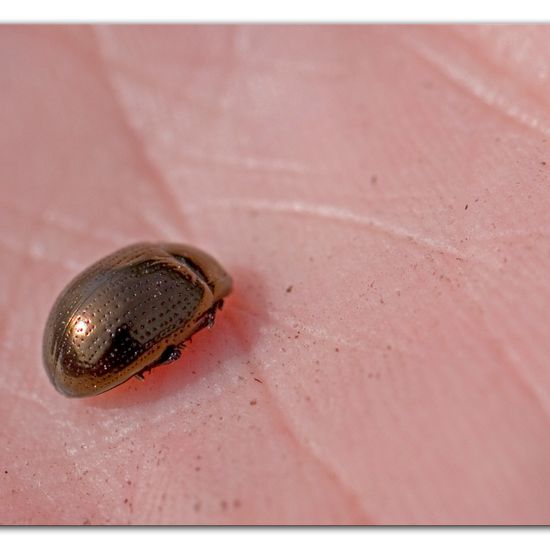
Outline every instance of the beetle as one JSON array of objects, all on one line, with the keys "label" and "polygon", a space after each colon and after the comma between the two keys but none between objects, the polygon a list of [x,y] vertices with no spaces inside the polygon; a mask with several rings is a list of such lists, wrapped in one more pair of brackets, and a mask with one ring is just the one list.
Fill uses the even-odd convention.
[{"label": "beetle", "polygon": [[89,397],[105,392],[135,376],[140,378],[154,367],[178,359],[185,342],[200,329],[213,326],[216,313],[232,290],[232,279],[215,259],[200,249],[187,245],[172,243],[138,243],[121,249],[95,263],[74,278],[65,288],[54,303],[46,324],[43,339],[43,362],[50,380],[59,392],[70,397]]}]

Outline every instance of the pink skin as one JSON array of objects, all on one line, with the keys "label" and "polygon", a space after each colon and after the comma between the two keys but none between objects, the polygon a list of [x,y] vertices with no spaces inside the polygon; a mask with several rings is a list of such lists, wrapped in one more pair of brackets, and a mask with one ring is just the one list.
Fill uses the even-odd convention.
[{"label": "pink skin", "polygon": [[[0,263],[0,523],[34,524],[405,523],[547,523],[550,519],[550,226],[550,30],[546,27],[250,27],[64,27],[5,27],[0,30]],[[142,239],[196,244],[216,256],[234,277],[235,289],[212,330],[199,333],[177,361],[94,399],[68,399],[54,392],[40,364],[43,323],[58,292],[82,267],[122,246]]]}]

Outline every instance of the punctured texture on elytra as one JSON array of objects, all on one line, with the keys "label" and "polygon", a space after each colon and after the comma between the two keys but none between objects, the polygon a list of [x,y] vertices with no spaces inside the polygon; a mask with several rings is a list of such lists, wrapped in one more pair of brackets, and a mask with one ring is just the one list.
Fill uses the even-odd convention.
[{"label": "punctured texture on elytra", "polygon": [[97,262],[77,276],[62,292],[55,303],[49,316],[44,333],[43,352],[45,368],[56,389],[67,396],[81,397],[99,394],[160,363],[167,348],[181,344],[199,330],[212,324],[215,313],[231,290],[232,282],[230,277],[215,259],[198,249],[184,245],[165,243],[141,243],[124,248]]}]

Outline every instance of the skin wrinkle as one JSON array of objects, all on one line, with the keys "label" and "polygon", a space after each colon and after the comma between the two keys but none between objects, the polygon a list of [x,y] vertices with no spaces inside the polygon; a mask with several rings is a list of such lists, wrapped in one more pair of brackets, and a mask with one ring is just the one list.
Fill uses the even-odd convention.
[{"label": "skin wrinkle", "polygon": [[[255,172],[266,172],[270,173],[277,172],[294,175],[318,175],[326,172],[314,170],[308,165],[285,159],[269,159],[246,156],[237,157],[210,152],[206,154],[199,150],[193,150],[189,144],[184,151],[178,152],[178,156],[183,160],[199,162],[209,166],[217,165]],[[203,113],[215,119],[222,116],[226,110],[221,100],[219,105],[213,108],[211,101],[204,101],[202,97],[195,97],[179,89],[177,94],[168,94],[164,90],[163,97],[164,101],[172,100],[179,102],[185,108],[199,108]],[[147,77],[131,66],[104,54],[101,50],[105,63],[109,63],[110,67],[121,74],[128,80],[134,83],[138,83],[150,93],[155,90],[154,85],[148,82]],[[244,69],[249,63],[246,58],[235,58],[242,67],[244,60]],[[122,98],[119,104],[123,104]]]},{"label": "skin wrinkle", "polygon": [[111,231],[102,232],[101,228],[95,227],[85,227],[73,219],[66,218],[63,214],[57,211],[53,211],[46,208],[37,213],[26,210],[20,204],[6,201],[0,201],[0,208],[11,213],[16,213],[18,217],[23,217],[34,222],[39,221],[46,225],[66,232],[68,230],[88,239],[92,239],[98,242],[105,243],[110,245],[117,246],[127,241],[127,237],[117,238]]},{"label": "skin wrinkle", "polygon": [[[123,62],[106,52],[105,48],[101,48],[101,54],[106,65],[108,64],[111,72],[116,75],[113,80],[120,77],[131,83],[133,88],[139,87],[145,90],[148,95],[158,90],[158,88],[153,82],[149,82],[148,76],[140,72],[138,68]],[[168,90],[162,90],[162,99],[167,102],[176,102],[187,108],[191,107],[194,111],[199,112],[204,116],[219,117],[224,113],[223,105],[213,105],[211,101],[205,101],[202,96],[195,96],[180,88],[175,92]],[[99,33],[96,29],[96,34],[100,34],[103,38],[98,37],[98,41],[105,43],[104,33]]]},{"label": "skin wrinkle", "polygon": [[[112,426],[109,426],[109,419],[107,419],[107,424],[103,423],[105,437],[97,440],[91,452],[95,455],[96,460],[94,460],[96,477],[99,471],[99,477],[108,478],[112,477],[112,472],[109,470],[108,463],[105,467],[101,466],[102,462],[100,457],[104,456],[104,451],[109,449],[114,445],[127,438],[131,431],[127,425],[125,430],[121,430],[118,425],[116,433]],[[46,404],[42,403],[38,397],[28,392],[18,391],[12,386],[8,386],[0,382],[0,387],[9,394],[22,399],[27,403],[31,403],[39,406],[44,409],[49,416],[54,416],[54,421],[63,425],[64,429],[59,431],[65,433],[67,439],[72,439],[67,434],[67,429],[75,435],[74,440],[81,441],[82,439],[80,426],[75,425],[69,418],[58,419]],[[73,461],[77,453],[81,453],[80,444],[75,447],[65,446],[63,449],[69,461]],[[110,501],[99,506],[107,507],[96,521],[104,523],[108,522],[109,512],[111,505]],[[97,487],[91,479],[83,490],[87,489],[98,494],[98,503],[104,502],[104,498],[99,498],[100,494]],[[137,484],[137,473],[132,476],[134,486]],[[136,423],[134,424],[135,430],[143,428]],[[30,494],[34,485],[33,483],[28,492]],[[115,434],[119,437],[107,437]],[[70,521],[68,516],[64,521]]]},{"label": "skin wrinkle", "polygon": [[480,43],[484,45],[489,44],[488,52],[498,60],[510,61],[515,70],[520,66],[527,69],[527,74],[523,70],[513,73],[522,78],[527,76],[526,83],[533,82],[546,86],[550,72],[547,62],[547,55],[548,49],[544,39],[547,29],[545,25],[531,27],[532,33],[527,34],[518,26],[507,26],[492,25],[485,27],[475,27],[471,29],[453,28],[454,32],[462,37],[462,39],[471,43],[478,49]]},{"label": "skin wrinkle", "polygon": [[[54,511],[57,507],[57,503],[50,493],[51,493],[49,486],[42,487],[40,480],[36,481],[32,479],[26,478],[28,479],[18,479],[19,487],[22,493],[30,495],[30,494],[37,495],[34,497],[38,499],[42,496],[49,504]],[[32,524],[33,520],[31,516],[30,518],[20,523],[22,524]],[[38,495],[35,493],[38,489]]]},{"label": "skin wrinkle", "polygon": [[[253,50],[246,50],[237,45],[243,42],[238,36],[248,34],[248,29],[236,28],[231,30],[234,37],[232,42],[236,46],[230,51],[234,54],[229,62],[227,57],[208,58],[208,67],[212,69],[227,70],[228,63],[236,62],[242,72],[254,74],[260,73],[269,76],[275,75],[286,76],[299,76],[309,79],[325,78],[329,80],[337,80],[354,75],[354,70],[346,69],[341,65],[322,65],[311,63],[301,63],[288,59],[284,60],[272,59],[268,61],[252,57]],[[149,76],[143,73],[138,66],[126,63],[119,58],[108,56],[108,61],[111,67],[140,82],[145,87],[151,89],[155,86],[148,81]],[[202,96],[190,95],[180,89],[177,94],[172,94],[165,96],[170,99],[187,101],[191,106],[204,110],[207,114],[218,116],[224,111],[212,109],[212,103],[203,101]],[[110,39],[110,30],[105,27],[94,27],[94,31],[100,42],[104,43]],[[228,49],[223,55],[227,55]],[[168,90],[163,90],[164,94]]]},{"label": "skin wrinkle", "polygon": [[303,64],[287,60],[274,60],[269,64],[263,64],[259,62],[255,63],[254,68],[258,71],[263,71],[270,75],[279,73],[283,75],[299,76],[308,79],[317,79],[321,78],[329,80],[338,80],[350,77],[352,73],[343,69],[342,66],[334,65],[326,68],[313,64]]},{"label": "skin wrinkle", "polygon": [[[40,248],[40,241],[37,239],[29,240],[25,243],[14,244],[11,240],[7,240],[3,235],[0,235],[0,245],[21,257],[26,257],[34,261],[42,262],[52,264],[60,264],[66,269],[70,271],[74,270],[76,264],[63,258],[57,259],[52,259],[45,251]],[[35,228],[35,231],[28,231],[32,235],[42,235],[42,225],[52,225],[55,227],[58,225],[47,220],[44,214],[33,216],[18,205],[10,206],[10,210],[15,211],[18,217],[24,217],[28,220],[27,224],[32,224],[27,229]],[[88,236],[88,234],[82,230],[80,234]]]},{"label": "skin wrinkle", "polygon": [[350,509],[350,524],[372,525],[374,522],[364,508],[361,496],[357,494],[336,467],[330,464],[330,459],[322,458],[307,442],[307,438],[298,436],[298,428],[284,412],[275,395],[269,388],[269,384],[262,384],[262,392],[270,398],[266,401],[275,420],[275,425],[279,426],[283,433],[290,441],[292,446],[299,450],[306,457],[306,461],[315,462],[326,474],[328,479],[334,479],[342,494],[349,503]]},{"label": "skin wrinkle", "polygon": [[[301,453],[317,464],[325,471],[329,479],[334,479],[337,483],[344,497],[350,504],[350,514],[353,519],[349,523],[369,525],[374,523],[369,514],[365,511],[360,498],[352,488],[350,484],[345,481],[343,475],[339,473],[337,468],[330,464],[330,459],[323,459],[311,446],[307,444],[307,438],[303,438],[298,435],[298,430],[296,426],[284,412],[273,392],[269,387],[269,380],[264,373],[261,391],[268,397],[267,403],[274,417],[274,424],[283,427],[283,432],[290,439],[293,446],[301,451]],[[270,317],[290,330],[297,330],[285,324],[280,319],[276,318],[270,313]],[[332,340],[341,346],[343,351],[346,344],[342,339],[336,339]],[[239,308],[238,310],[255,317],[256,313]],[[317,334],[306,334],[311,337],[320,336]],[[306,330],[304,326],[299,326],[300,330]],[[333,339],[325,338],[329,341]]]},{"label": "skin wrinkle", "polygon": [[[0,336],[2,343],[0,347],[0,357],[5,365],[9,361],[9,353],[14,348],[8,336],[13,330],[6,320],[9,318],[8,312],[10,312],[16,303],[16,293],[3,291],[2,294],[2,316],[0,319]],[[22,258],[21,255],[17,255],[17,260],[12,260],[13,268],[17,269],[17,261],[21,266],[22,262]],[[2,371],[0,369],[0,384],[4,385],[4,379],[2,375]],[[7,355],[8,361],[4,361]]]},{"label": "skin wrinkle", "polygon": [[[162,512],[159,508],[163,501],[162,495],[167,493],[170,486],[170,478],[169,474],[164,476],[160,476],[160,482],[155,483],[153,486],[149,485],[143,488],[145,493],[140,500],[143,504],[144,507],[141,514],[146,522],[153,524],[159,523],[160,517]],[[139,493],[134,497],[139,499]]]},{"label": "skin wrinkle", "polygon": [[[97,65],[116,108],[120,116],[119,119],[128,137],[128,142],[136,153],[136,158],[141,159],[145,174],[150,176],[148,180],[153,188],[153,192],[157,194],[159,189],[154,189],[154,182],[158,183],[164,191],[166,199],[164,203],[165,207],[164,214],[170,212],[174,220],[174,227],[178,227],[178,220],[180,226],[185,227],[184,231],[180,230],[179,234],[185,233],[187,239],[193,241],[193,235],[184,206],[179,199],[172,186],[165,178],[162,172],[153,162],[147,150],[143,137],[135,130],[130,121],[116,87],[113,83],[106,61],[103,56],[100,39],[94,26],[92,36],[96,47],[94,51]],[[162,225],[155,229],[162,231],[166,227]],[[170,235],[164,235],[167,239]]]},{"label": "skin wrinkle", "polygon": [[[113,487],[113,482],[111,482],[111,498],[106,498],[105,489],[97,483],[98,480],[113,479],[113,473],[108,462],[105,463],[102,459],[105,455],[111,453],[114,446],[122,440],[111,441],[106,438],[97,438],[93,446],[86,446],[83,451],[80,443],[73,447],[65,446],[64,450],[68,459],[68,462],[73,463],[78,477],[79,483],[84,483],[85,487],[81,488],[83,494],[87,491],[97,496],[92,501],[96,503],[96,513],[100,516],[95,518],[94,523],[109,523],[113,505],[117,495]],[[140,470],[137,469],[131,473],[133,490],[142,485]],[[71,423],[70,427],[76,435],[75,442],[83,441],[78,428]],[[91,463],[94,465],[93,470],[93,476],[84,477],[83,471],[88,469]],[[86,462],[87,466],[84,470],[78,466],[83,457],[87,458]],[[75,523],[69,516],[68,520],[72,523]],[[93,460],[89,461],[91,456],[93,456]],[[120,516],[125,516],[124,512]]]},{"label": "skin wrinkle", "polygon": [[[462,45],[462,49],[478,53],[483,64],[491,68],[495,74],[502,74],[504,82],[510,82],[517,78],[518,85],[516,86],[519,96],[532,98],[535,106],[542,103],[547,103],[547,99],[546,94],[540,94],[537,87],[530,90],[530,82],[523,79],[521,74],[516,74],[515,67],[511,63],[512,71],[506,68],[502,63],[502,57],[494,56],[495,52],[490,49],[480,54],[478,44],[474,38],[465,33],[461,33],[458,29],[450,28],[457,42]],[[525,64],[527,59],[531,60],[531,56],[525,52],[522,59],[515,57],[514,62]],[[513,46],[514,53],[518,54],[520,49],[517,42]],[[541,115],[548,109],[542,108]]]},{"label": "skin wrinkle", "polygon": [[470,298],[477,307],[479,314],[476,319],[482,326],[488,338],[489,347],[497,357],[497,364],[503,365],[514,377],[518,383],[518,387],[522,389],[529,400],[536,403],[539,410],[546,420],[550,420],[550,410],[544,405],[544,399],[537,390],[537,384],[526,378],[526,374],[522,374],[522,369],[518,367],[512,357],[512,353],[507,348],[506,343],[501,340],[491,328],[485,317],[482,304],[470,293]]},{"label": "skin wrinkle", "polygon": [[[38,501],[42,497],[48,502],[47,508],[54,510],[58,509],[58,504],[51,494],[51,485],[43,485],[39,480],[35,480],[31,478],[24,479],[18,479],[19,486],[21,493],[34,496]],[[32,515],[29,519],[25,519],[21,524],[32,524],[33,520]]]},{"label": "skin wrinkle", "polygon": [[[496,357],[495,362],[506,371],[511,372],[509,377],[516,381],[516,386],[526,396],[529,403],[535,403],[546,423],[550,418],[550,410],[546,404],[548,395],[547,386],[540,381],[547,379],[545,365],[546,361],[544,357],[537,356],[536,350],[525,351],[523,357],[516,352],[514,347],[506,343],[505,339],[498,337],[495,330],[491,328],[489,323],[483,319],[483,324],[487,334],[488,345]],[[517,324],[503,333],[511,339],[514,335],[514,328],[517,329]]]},{"label": "skin wrinkle", "polygon": [[[61,425],[65,428],[69,427],[74,433],[78,434],[79,430],[74,425],[66,419],[58,419],[55,412],[54,414],[47,405],[41,401],[39,397],[34,394],[27,391],[19,391],[12,387],[0,383],[2,390],[12,396],[22,400],[26,405],[31,404],[39,407],[44,410],[49,417],[53,417],[53,420],[56,424]],[[36,480],[23,476],[18,476],[18,484],[28,487],[27,494],[33,494],[38,487],[40,494],[46,496],[49,501],[55,503],[54,499],[50,495],[50,484],[43,487],[40,479]],[[71,453],[71,448],[64,446],[63,450],[69,462],[74,458],[74,453]],[[111,473],[102,468],[101,469],[104,475],[108,477]],[[92,491],[96,487],[92,484],[86,487]],[[41,459],[46,461],[48,457],[42,454]],[[34,520],[26,520],[22,523],[32,523]]]},{"label": "skin wrinkle", "polygon": [[207,208],[242,209],[265,213],[269,212],[294,215],[307,215],[335,222],[342,222],[365,227],[379,231],[391,237],[433,250],[442,254],[450,255],[456,259],[465,259],[457,249],[448,243],[413,233],[408,230],[398,226],[393,226],[370,216],[356,214],[348,209],[337,208],[320,204],[309,204],[305,202],[291,201],[233,200],[229,199],[210,202],[206,205],[195,203],[188,206],[188,210],[203,210]]},{"label": "skin wrinkle", "polygon": [[[407,43],[412,51],[423,61],[435,69],[451,83],[461,90],[466,92],[472,97],[491,110],[500,114],[520,125],[531,130],[536,131],[546,137],[550,134],[550,124],[544,122],[540,115],[546,110],[540,107],[536,98],[533,105],[528,104],[520,107],[517,103],[520,97],[525,96],[524,92],[520,89],[511,92],[517,97],[509,98],[510,90],[506,96],[498,89],[491,87],[490,82],[483,81],[483,70],[479,70],[476,75],[469,69],[463,67],[447,55],[422,43],[422,41],[409,39]],[[513,80],[508,78],[507,82],[509,87]]]},{"label": "skin wrinkle", "polygon": [[187,160],[196,161],[214,167],[217,165],[238,169],[246,172],[273,173],[280,173],[292,175],[305,175],[309,176],[314,175],[318,176],[326,174],[326,171],[318,171],[312,170],[309,166],[284,159],[265,159],[254,157],[233,157],[228,155],[216,154],[205,154],[200,151],[194,151],[189,149],[181,156]]},{"label": "skin wrinkle", "polygon": [[517,387],[523,389],[528,399],[535,402],[546,421],[550,424],[550,410],[545,404],[544,398],[538,390],[537,383],[533,381],[529,378],[527,373],[518,366],[518,361],[514,359],[514,354],[504,343],[498,340],[485,323],[485,327],[494,343],[494,350],[499,359],[499,363],[505,367],[518,382]]},{"label": "skin wrinkle", "polygon": [[13,396],[23,400],[28,404],[29,403],[36,405],[45,410],[48,414],[52,414],[51,411],[45,403],[41,400],[39,396],[24,389],[21,389],[11,383],[10,385],[6,384],[0,378],[0,388],[5,392]]},{"label": "skin wrinkle", "polygon": [[51,258],[46,255],[40,255],[35,253],[31,248],[21,249],[20,246],[13,244],[2,236],[0,236],[0,247],[5,249],[21,258],[27,258],[34,261],[52,265],[58,267],[60,266],[67,271],[73,272],[77,266],[75,263],[57,258]]},{"label": "skin wrinkle", "polygon": [[[178,153],[179,158],[188,162],[193,162],[198,165],[214,168],[218,166],[256,173],[280,173],[290,175],[327,175],[327,170],[316,170],[309,166],[292,160],[274,158],[270,159],[247,156],[234,157],[230,155],[210,152],[206,153],[200,150],[192,150],[192,144],[187,144],[185,149]],[[164,100],[171,99],[182,103],[182,107],[189,108],[189,106],[196,107],[194,104],[197,100],[184,95],[175,97],[169,94],[163,94]],[[127,79],[135,83],[135,71],[118,66],[116,62],[110,62],[111,66],[122,74]],[[204,114],[213,117],[219,117],[225,113],[221,107],[213,113],[211,109]],[[202,110],[206,110],[206,106],[202,105]]]},{"label": "skin wrinkle", "polygon": [[254,49],[250,47],[248,38],[251,33],[248,27],[237,27],[233,29],[233,38],[234,50],[237,54],[240,62],[246,68],[256,72],[262,71],[269,75],[281,73],[281,75],[302,76],[306,78],[314,78],[325,77],[333,79],[349,76],[350,71],[345,69],[342,65],[323,65],[311,63],[301,63],[288,59],[282,60],[276,59],[269,59],[268,62],[263,61],[257,57],[253,60]]},{"label": "skin wrinkle", "polygon": [[[273,311],[268,311],[267,316],[270,321],[288,330],[287,335],[294,335],[297,330],[313,340],[315,338],[320,338],[328,342],[342,346],[346,346],[352,349],[364,349],[357,344],[362,338],[366,338],[366,335],[361,333],[355,333],[353,340],[342,335],[334,336],[327,331],[307,324],[297,318],[292,318],[287,320],[273,313]],[[233,306],[233,309],[242,313],[252,318],[258,318],[265,319],[262,315],[251,310],[247,310],[241,306]],[[267,334],[271,334],[267,328],[261,328],[261,332]]]},{"label": "skin wrinkle", "polygon": [[[156,434],[169,433],[172,419],[177,418],[183,414],[188,414],[193,408],[193,404],[189,399],[188,391],[183,386],[179,391],[180,399],[175,395],[168,400],[169,406],[164,405],[156,411],[149,411],[147,418],[147,425],[143,425],[140,421],[138,417],[134,417],[132,422],[121,427],[118,423],[118,418],[107,414],[98,422],[104,433],[103,437],[106,447],[118,444],[126,439],[131,435],[135,439],[139,439],[136,434],[141,430],[147,431],[152,429]],[[203,385],[203,389],[206,388],[210,397],[216,396],[218,399],[222,392],[217,393],[210,390],[209,384]],[[193,424],[189,424],[185,431],[188,433],[194,430],[197,426]],[[149,375],[144,383],[150,383],[154,384],[154,374],[152,374],[153,379],[149,381]],[[96,446],[101,449],[101,442],[97,442]],[[174,364],[169,366],[173,368],[178,368],[178,365]],[[190,420],[193,416],[187,416]]]},{"label": "skin wrinkle", "polygon": [[111,231],[103,232],[96,227],[91,229],[85,226],[74,219],[65,218],[62,213],[47,211],[39,218],[49,225],[64,231],[70,230],[71,234],[77,234],[88,239],[92,239],[98,242],[109,245],[116,248],[121,246],[128,241],[128,237],[115,234]]},{"label": "skin wrinkle", "polygon": [[[158,181],[161,185],[165,183],[160,172],[154,166],[147,155],[144,147],[140,144],[140,140],[127,120],[125,111],[118,99],[115,88],[112,84],[102,55],[100,46],[96,38],[98,30],[94,27],[85,27],[83,32],[89,31],[88,36],[92,42],[89,47],[74,39],[75,37],[66,32],[58,33],[47,33],[47,43],[50,48],[53,44],[59,48],[71,43],[71,51],[78,54],[79,58],[84,61],[91,71],[99,67],[103,69],[96,72],[104,76],[103,80],[112,97],[114,104],[121,115],[120,119],[128,135],[130,144],[139,151],[135,158],[140,158],[145,161],[146,167],[145,173],[149,172],[153,181]],[[174,225],[169,224],[168,220],[160,216],[152,221],[150,210],[147,210],[147,215],[143,220],[148,224],[154,223],[151,228],[168,238],[178,238],[181,234],[181,230],[173,230]],[[81,233],[87,236],[94,237],[106,241],[110,240],[119,244],[128,242],[129,237],[115,239],[111,233],[107,233],[107,237],[103,237],[95,227],[86,230],[80,229]],[[170,211],[174,203],[179,204],[172,196],[165,203]],[[77,229],[76,222],[63,221],[68,224],[68,228],[72,230]],[[55,218],[57,214],[51,218],[62,228],[61,222]],[[178,212],[174,219],[182,219]],[[50,210],[45,209],[46,215]]]},{"label": "skin wrinkle", "polygon": [[497,232],[480,234],[471,237],[475,242],[482,241],[511,241],[522,240],[527,241],[531,239],[531,238],[536,240],[540,238],[544,238],[546,239],[550,237],[550,228],[543,227],[541,230],[509,230]]},{"label": "skin wrinkle", "polygon": [[[181,231],[173,224],[168,220],[151,210],[147,209],[143,209],[138,213],[139,217],[147,226],[153,230],[152,234],[161,234],[165,240],[170,240],[176,242],[181,241]],[[191,234],[188,231],[187,234]]]}]

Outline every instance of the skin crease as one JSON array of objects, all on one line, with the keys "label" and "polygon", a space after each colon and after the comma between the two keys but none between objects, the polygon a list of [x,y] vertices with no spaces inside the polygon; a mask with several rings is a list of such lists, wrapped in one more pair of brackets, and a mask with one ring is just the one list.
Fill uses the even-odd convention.
[{"label": "skin crease", "polygon": [[[0,31],[0,261],[0,523],[17,524],[379,524],[548,523],[550,519],[550,350],[549,327],[550,210],[550,29],[546,27],[329,27],[3,27]],[[198,333],[177,362],[93,399],[71,400],[56,393],[43,371],[40,354],[43,325],[54,299],[71,277],[95,260],[127,244],[141,240],[183,242],[204,248],[221,262],[234,279],[234,289],[212,330]]]}]

